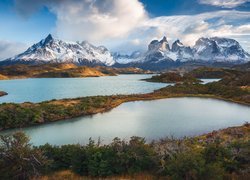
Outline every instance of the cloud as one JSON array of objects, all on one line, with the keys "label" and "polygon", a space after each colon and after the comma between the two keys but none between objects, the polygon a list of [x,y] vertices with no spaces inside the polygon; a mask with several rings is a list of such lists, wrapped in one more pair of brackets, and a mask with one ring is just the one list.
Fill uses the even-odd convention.
[{"label": "cloud", "polygon": [[[197,39],[201,37],[219,36],[224,37],[236,37],[241,42],[246,36],[250,35],[249,27],[250,23],[250,12],[237,11],[233,10],[221,11],[217,11],[192,15],[166,16],[151,18],[146,11],[142,3],[138,0],[52,0],[16,0],[16,8],[18,12],[24,16],[28,16],[41,7],[45,6],[57,17],[55,30],[53,34],[57,35],[60,39],[71,40],[87,40],[97,45],[103,44],[114,51],[124,51],[145,50],[149,42],[155,38],[159,39],[166,35],[171,43],[178,38],[188,45],[192,46]],[[213,5],[215,6],[234,7],[249,1],[250,0],[199,0],[200,3]],[[250,42],[244,43],[244,47],[249,48]]]},{"label": "cloud", "polygon": [[30,15],[35,11],[43,6],[49,7],[47,8],[56,15],[57,19],[55,31],[54,33],[59,37],[64,39],[73,40],[86,40],[90,41],[94,43],[98,43],[115,38],[121,37],[126,38],[130,31],[136,27],[147,18],[147,13],[144,8],[143,4],[137,0],[67,0],[42,0],[38,1],[24,0],[16,0],[16,8],[18,12],[24,16]]},{"label": "cloud", "polygon": [[135,30],[134,34],[131,34],[130,38],[135,38],[136,34],[141,41],[141,44],[148,44],[153,38],[160,39],[163,35],[167,36],[170,42],[180,39],[184,44],[192,46],[198,38],[203,37],[210,37],[214,36],[225,37],[231,38],[229,37],[236,36],[242,40],[241,37],[245,36],[250,35],[250,12],[230,11],[217,11],[212,13],[205,13],[194,15],[169,16],[165,16],[153,18],[146,20],[142,26]]},{"label": "cloud", "polygon": [[16,42],[6,41],[4,40],[0,40],[0,60],[3,60],[11,57],[17,54],[22,52],[27,49],[27,45],[22,43]]},{"label": "cloud", "polygon": [[198,0],[200,4],[204,4],[213,6],[217,6],[227,8],[234,8],[248,2],[250,2],[250,0]]}]

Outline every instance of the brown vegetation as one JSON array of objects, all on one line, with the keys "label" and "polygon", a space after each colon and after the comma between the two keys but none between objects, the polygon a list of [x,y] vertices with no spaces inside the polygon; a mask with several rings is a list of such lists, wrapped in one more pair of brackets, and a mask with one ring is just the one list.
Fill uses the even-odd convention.
[{"label": "brown vegetation", "polygon": [[193,81],[186,81],[182,83],[179,83],[173,86],[168,86],[164,88],[157,90],[152,93],[144,94],[124,95],[102,96],[83,97],[79,98],[55,100],[47,101],[39,103],[23,103],[19,104],[11,103],[6,103],[0,104],[0,130],[12,128],[19,128],[34,125],[77,117],[81,116],[90,115],[107,111],[125,102],[141,100],[150,100],[174,97],[183,97],[188,96],[217,98],[247,105],[250,106],[250,91],[246,88],[242,88],[242,86],[249,86],[249,81],[250,77],[247,72],[238,76],[234,74],[223,78],[223,79],[218,82],[214,82],[206,84],[193,83]]},{"label": "brown vegetation", "polygon": [[141,69],[135,68],[122,68],[98,67],[77,66],[73,64],[49,64],[35,65],[31,65],[17,64],[19,65],[1,66],[0,67],[0,80],[9,79],[30,78],[54,78],[59,77],[57,78],[84,77],[90,77],[109,76],[113,76],[119,74],[135,74],[150,73],[149,71],[145,71]]},{"label": "brown vegetation", "polygon": [[14,176],[18,179],[37,179],[41,180],[54,179],[138,179],[220,179],[249,179],[250,175],[249,153],[250,131],[250,125],[246,122],[244,125],[220,130],[199,136],[182,138],[183,139],[166,138],[147,143],[143,137],[132,137],[128,140],[122,140],[117,137],[113,139],[112,143],[103,145],[90,139],[86,145],[77,144],[73,144],[58,146],[47,144],[38,147],[34,147],[29,143],[28,138],[24,133],[18,132],[12,135],[0,136],[0,179],[13,179]]}]

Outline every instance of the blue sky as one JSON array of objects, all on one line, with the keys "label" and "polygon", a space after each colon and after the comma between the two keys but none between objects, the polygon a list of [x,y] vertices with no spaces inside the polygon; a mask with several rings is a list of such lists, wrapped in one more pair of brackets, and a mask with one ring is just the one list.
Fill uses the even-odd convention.
[{"label": "blue sky", "polygon": [[14,1],[10,0],[0,0],[0,21],[1,25],[0,32],[0,39],[4,39],[12,41],[18,41],[27,43],[31,43],[38,39],[43,37],[53,30],[53,26],[55,28],[56,16],[48,10],[48,8],[44,7],[30,16],[29,17],[25,17],[17,13],[15,8],[14,7]]},{"label": "blue sky", "polygon": [[[232,9],[244,11],[245,10],[249,11],[250,9],[250,3],[248,2],[241,4],[238,6],[232,8],[220,6],[212,6],[209,4],[205,4],[197,3],[200,1],[196,0],[153,0],[155,1],[149,0],[141,0],[145,5],[146,9],[154,16],[161,16],[182,15],[188,15],[197,14],[205,12],[210,12],[222,10],[232,10]],[[227,0],[225,1],[229,1],[231,0]],[[240,0],[236,0],[234,1],[238,1]]]},{"label": "blue sky", "polygon": [[50,33],[57,38],[63,39],[68,41],[87,40],[96,45],[104,45],[113,51],[130,52],[133,50],[145,50],[148,42],[155,38],[160,38],[166,34],[170,42],[179,39],[188,45],[192,46],[199,37],[219,36],[233,38],[239,41],[246,50],[250,52],[250,44],[247,39],[250,39],[250,0],[150,0],[92,0],[94,1],[83,0],[0,0],[0,60],[9,57],[21,52],[34,43],[39,41],[44,38]]}]

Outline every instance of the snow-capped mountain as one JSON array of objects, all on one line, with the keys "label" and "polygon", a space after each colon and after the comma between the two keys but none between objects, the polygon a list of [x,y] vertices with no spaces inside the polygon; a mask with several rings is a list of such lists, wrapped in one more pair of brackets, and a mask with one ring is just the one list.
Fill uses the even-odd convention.
[{"label": "snow-capped mountain", "polygon": [[167,61],[175,61],[177,57],[176,53],[173,53],[170,48],[169,44],[166,37],[164,36],[162,40],[158,41],[159,40],[153,40],[148,46],[148,50],[145,54],[143,59],[141,59],[142,63],[143,61],[145,62],[156,61],[154,62]]},{"label": "snow-capped mountain", "polygon": [[194,55],[194,59],[198,59],[208,61],[246,61],[250,59],[250,55],[244,50],[236,40],[232,39],[215,37],[211,37],[213,38],[201,38],[197,40],[194,47],[193,48]]},{"label": "snow-capped mountain", "polygon": [[[250,56],[240,45],[237,41],[232,39],[215,37],[211,38],[202,38],[198,39],[193,47],[186,46],[178,40],[175,41],[170,48],[169,42],[165,36],[160,40],[154,40],[150,42],[148,46],[148,50],[144,53],[140,53],[140,55],[135,57],[126,55],[120,56],[115,55],[115,59],[119,63],[114,66],[119,67],[129,66],[138,67],[143,69],[156,70],[163,70],[167,68],[176,67],[180,66],[183,64],[188,63],[209,64],[218,62],[229,63],[242,63],[250,61]],[[118,59],[123,59],[122,61]]]},{"label": "snow-capped mountain", "polygon": [[44,63],[48,62],[69,63],[73,63],[81,65],[103,65],[110,66],[114,64],[115,62],[111,54],[108,49],[103,46],[97,47],[85,41],[81,42],[67,42],[57,39],[55,39],[49,34],[46,38],[35,44],[29,48],[24,52],[12,58],[5,60],[13,63],[17,62],[32,63]]},{"label": "snow-capped mountain", "polygon": [[195,62],[209,63],[218,62],[237,63],[250,61],[250,56],[240,45],[237,41],[232,39],[215,37],[209,38],[202,38],[198,39],[193,47],[186,46],[177,39],[171,46],[165,36],[160,40],[154,40],[149,43],[147,52],[142,52],[136,51],[129,55],[126,55],[118,53],[111,53],[103,46],[97,47],[85,41],[81,42],[67,42],[53,38],[50,34],[46,38],[35,44],[22,53],[4,61],[0,62],[1,65],[20,63],[29,63],[34,64],[55,62],[60,63],[73,63],[79,65],[85,65],[92,66],[96,65],[130,67],[128,66],[138,67],[146,69],[152,69],[151,66],[158,70],[159,66],[163,69],[166,67],[179,65],[181,63],[190,61]]},{"label": "snow-capped mountain", "polygon": [[136,59],[136,63],[137,62],[145,63],[150,62],[158,63],[164,61],[182,62],[191,61],[216,62],[245,62],[250,60],[250,56],[240,45],[237,41],[232,39],[215,37],[209,38],[201,38],[197,40],[194,47],[185,46],[178,39],[173,43],[171,49],[166,37],[164,36],[162,40],[158,41],[159,40],[153,40],[148,46],[147,52],[143,54],[140,58],[140,60]]},{"label": "snow-capped mountain", "polygon": [[130,54],[130,55],[118,53],[118,52],[113,53],[112,55],[115,61],[120,64],[125,64],[133,62],[137,62],[137,61],[141,60],[142,56],[143,58],[143,53],[142,53],[139,51],[135,51]]},{"label": "snow-capped mountain", "polygon": [[162,40],[158,41],[159,40],[155,40],[151,41],[151,42],[148,46],[148,51],[161,51],[163,52],[170,51],[170,47],[166,37],[164,36]]},{"label": "snow-capped mountain", "polygon": [[188,47],[183,45],[180,41],[181,40],[176,40],[172,45],[172,50],[171,48],[172,52],[173,52],[177,54],[177,59],[179,59],[183,61],[185,61],[192,60],[194,56],[192,48],[188,46]]}]

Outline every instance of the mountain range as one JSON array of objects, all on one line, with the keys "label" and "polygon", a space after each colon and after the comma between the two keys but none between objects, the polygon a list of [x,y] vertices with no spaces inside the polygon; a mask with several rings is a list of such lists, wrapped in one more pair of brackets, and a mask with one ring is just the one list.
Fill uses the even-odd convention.
[{"label": "mountain range", "polygon": [[128,67],[132,66],[135,67],[139,67],[145,69],[151,69],[152,66],[154,70],[158,67],[164,68],[170,66],[187,62],[204,62],[209,63],[213,62],[242,63],[248,62],[250,60],[250,56],[241,46],[237,41],[233,39],[216,37],[198,39],[193,47],[185,46],[180,40],[176,40],[171,46],[165,36],[160,40],[154,40],[149,43],[147,52],[142,52],[136,51],[129,55],[124,55],[117,53],[111,53],[105,46],[94,46],[86,41],[80,42],[68,42],[53,38],[50,33],[46,38],[33,45],[24,52],[0,62],[0,64],[33,64],[56,63],[73,63],[77,65],[81,65],[94,66],[99,65],[103,66]]},{"label": "mountain range", "polygon": [[33,45],[24,52],[6,60],[5,61],[11,64],[20,63],[36,64],[43,63],[72,63],[80,65],[99,65],[112,66],[115,62],[111,54],[106,47],[102,46],[97,47],[91,44],[86,41],[80,42],[68,42],[53,38],[50,33],[46,38],[37,43]]}]

